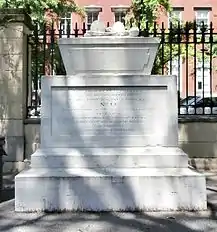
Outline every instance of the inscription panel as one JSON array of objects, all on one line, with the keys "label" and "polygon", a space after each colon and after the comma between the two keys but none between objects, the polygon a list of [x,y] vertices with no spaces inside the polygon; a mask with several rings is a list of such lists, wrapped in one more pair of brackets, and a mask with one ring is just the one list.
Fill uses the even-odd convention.
[{"label": "inscription panel", "polygon": [[52,111],[51,122],[51,135],[57,139],[71,141],[79,146],[84,146],[87,144],[93,146],[111,146],[115,145],[122,146],[142,146],[147,143],[150,144],[160,144],[164,143],[165,134],[168,128],[167,101],[167,91],[166,87],[151,87],[145,86],[143,87],[105,87],[71,88],[67,87],[59,88],[52,88],[52,94],[51,107]]},{"label": "inscription panel", "polygon": [[[135,46],[132,48],[124,48],[116,47],[118,48],[104,47],[100,48],[102,49],[84,48],[85,47],[79,48],[73,48],[67,47],[66,51],[64,51],[68,54],[67,65],[67,73],[69,74],[77,72],[79,73],[86,72],[98,72],[100,71],[104,73],[109,71],[116,72],[143,72],[144,68],[149,69],[148,65],[150,61],[150,49],[141,47],[137,48]],[[137,54],[137,59],[135,59],[135,54]],[[72,63],[70,57],[74,59]],[[80,61],[85,59],[85,63]],[[93,59],[94,56],[98,59]]]}]

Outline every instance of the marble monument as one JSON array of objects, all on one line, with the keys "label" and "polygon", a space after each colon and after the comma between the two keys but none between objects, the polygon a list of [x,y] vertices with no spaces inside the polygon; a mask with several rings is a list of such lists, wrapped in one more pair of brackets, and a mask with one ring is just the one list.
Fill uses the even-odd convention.
[{"label": "marble monument", "polygon": [[206,185],[204,176],[188,168],[188,156],[178,146],[178,128],[176,76],[154,76],[150,74],[160,41],[159,39],[138,37],[138,28],[133,28],[129,31],[125,31],[120,23],[106,29],[100,22],[94,22],[90,31],[82,38],[63,38],[59,40],[59,45],[65,67],[67,72],[67,76],[42,77],[41,147],[31,156],[31,168],[18,174],[15,179],[15,210],[19,212],[38,211],[136,211],[205,210],[207,206],[206,195]]}]

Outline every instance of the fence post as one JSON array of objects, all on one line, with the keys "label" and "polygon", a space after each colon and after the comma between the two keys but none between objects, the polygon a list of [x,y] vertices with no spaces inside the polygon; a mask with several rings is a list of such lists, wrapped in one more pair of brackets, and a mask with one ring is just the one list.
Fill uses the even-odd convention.
[{"label": "fence post", "polygon": [[0,134],[6,137],[6,151],[8,155],[4,160],[5,162],[4,167],[4,171],[13,171],[22,169],[24,166],[24,122],[27,113],[26,110],[28,75],[28,57],[27,53],[28,51],[27,47],[28,45],[27,40],[31,27],[31,21],[29,16],[21,9],[0,9],[0,23],[2,24],[0,28]]}]

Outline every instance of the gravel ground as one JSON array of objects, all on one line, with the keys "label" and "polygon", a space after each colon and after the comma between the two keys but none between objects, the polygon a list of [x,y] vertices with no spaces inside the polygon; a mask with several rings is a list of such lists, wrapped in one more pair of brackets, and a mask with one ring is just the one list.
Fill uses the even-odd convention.
[{"label": "gravel ground", "polygon": [[[191,232],[217,232],[217,175],[211,175],[207,177],[208,210],[203,212],[189,212],[163,213],[163,212],[147,213],[71,213],[54,214],[36,213],[14,213],[14,199],[0,203],[0,231],[3,232],[114,232]],[[4,193],[6,200],[13,198],[14,194],[13,184],[12,187],[7,186]]]}]

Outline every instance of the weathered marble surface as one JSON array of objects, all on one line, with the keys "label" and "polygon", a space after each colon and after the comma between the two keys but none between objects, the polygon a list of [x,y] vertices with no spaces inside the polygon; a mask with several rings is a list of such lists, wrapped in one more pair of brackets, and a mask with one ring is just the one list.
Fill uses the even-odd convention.
[{"label": "weathered marble surface", "polygon": [[42,83],[41,148],[32,155],[31,169],[25,171],[16,176],[15,185],[15,211],[36,211],[40,210],[61,211],[69,210],[90,211],[131,211],[140,210],[144,211],[177,210],[206,210],[206,185],[204,176],[188,169],[188,157],[178,146],[177,84],[175,76],[150,76],[160,39],[154,38],[147,38],[116,36],[92,37],[63,39],[59,41],[60,49],[68,76],[43,77]]},{"label": "weathered marble surface", "polygon": [[65,148],[72,147],[98,147],[96,148],[111,147],[115,148],[130,147],[161,146],[177,146],[178,140],[178,122],[177,109],[176,78],[173,76],[132,76],[124,75],[108,76],[86,75],[80,76],[66,76],[68,77],[55,76],[51,78],[43,78],[43,89],[42,94],[43,102],[42,106],[41,131],[41,147],[61,147]]},{"label": "weathered marble surface", "polygon": [[61,54],[65,67],[67,75],[82,74],[88,73],[91,74],[129,74],[134,75],[139,74],[146,75],[150,75],[152,70],[153,65],[160,41],[160,38],[138,37],[110,36],[99,36],[95,37],[91,37],[71,38],[70,39],[64,38],[59,39],[59,46]]}]

